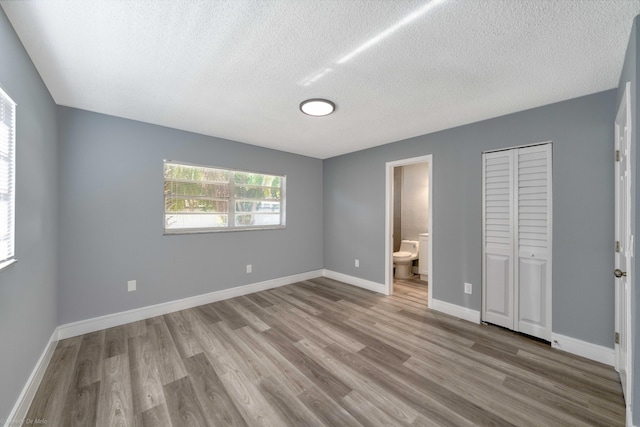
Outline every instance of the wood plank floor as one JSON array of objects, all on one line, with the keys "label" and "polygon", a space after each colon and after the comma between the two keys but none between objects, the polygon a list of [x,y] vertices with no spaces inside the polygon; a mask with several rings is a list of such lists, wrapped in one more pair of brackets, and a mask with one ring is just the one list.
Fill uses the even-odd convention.
[{"label": "wood plank floor", "polygon": [[426,309],[427,284],[418,280],[396,281],[394,295],[387,297],[325,278],[320,278],[194,308],[60,341],[28,413],[27,420],[45,420],[48,426],[399,426],[517,425],[528,426],[578,425],[623,426],[625,411],[618,374],[610,367],[552,349],[548,345],[493,326],[477,325]]}]

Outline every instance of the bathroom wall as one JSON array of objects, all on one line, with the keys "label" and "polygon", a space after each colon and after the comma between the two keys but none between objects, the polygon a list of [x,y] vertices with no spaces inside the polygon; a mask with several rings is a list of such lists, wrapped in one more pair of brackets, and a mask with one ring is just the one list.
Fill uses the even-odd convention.
[{"label": "bathroom wall", "polygon": [[401,222],[401,232],[402,240],[413,240],[417,241],[420,233],[424,233],[428,231],[428,164],[423,163],[402,166],[402,192],[401,209],[402,213]]},{"label": "bathroom wall", "polygon": [[394,167],[394,214],[393,235],[394,239],[393,246],[393,251],[395,252],[399,251],[402,238],[401,232],[402,212],[402,173],[403,175],[402,167]]}]

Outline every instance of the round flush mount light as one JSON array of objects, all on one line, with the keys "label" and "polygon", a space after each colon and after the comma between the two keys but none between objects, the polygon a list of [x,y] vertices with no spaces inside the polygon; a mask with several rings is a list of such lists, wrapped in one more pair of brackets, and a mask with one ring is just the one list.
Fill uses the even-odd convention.
[{"label": "round flush mount light", "polygon": [[335,109],[335,104],[329,100],[317,98],[315,99],[310,99],[303,101],[300,105],[300,110],[304,113],[311,116],[325,116],[331,114]]}]

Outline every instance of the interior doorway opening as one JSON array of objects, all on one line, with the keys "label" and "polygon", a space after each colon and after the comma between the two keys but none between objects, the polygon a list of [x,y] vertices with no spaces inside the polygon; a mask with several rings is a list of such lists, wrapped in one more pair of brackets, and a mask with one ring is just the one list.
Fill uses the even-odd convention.
[{"label": "interior doorway opening", "polygon": [[[394,209],[395,194],[398,190],[396,186],[396,168],[417,165],[424,165],[427,170],[427,187],[426,191],[427,211],[423,218],[421,213],[413,213],[420,218],[412,221],[419,223],[424,220],[418,227],[412,225],[406,240],[414,241],[411,236],[415,237],[417,242],[426,242],[426,247],[422,247],[422,253],[426,254],[426,258],[418,256],[418,264],[423,263],[423,271],[427,273],[421,275],[419,266],[418,271],[410,270],[415,271],[417,279],[428,279],[428,290],[427,294],[428,306],[431,307],[434,284],[433,253],[433,247],[434,235],[432,227],[433,197],[433,155],[426,155],[386,163],[386,205],[385,246],[385,293],[389,295],[393,294],[394,276],[394,263],[393,254],[395,250],[394,245],[394,230],[397,235],[398,227],[394,225],[397,209]],[[402,237],[395,242],[397,247],[404,238]]]}]

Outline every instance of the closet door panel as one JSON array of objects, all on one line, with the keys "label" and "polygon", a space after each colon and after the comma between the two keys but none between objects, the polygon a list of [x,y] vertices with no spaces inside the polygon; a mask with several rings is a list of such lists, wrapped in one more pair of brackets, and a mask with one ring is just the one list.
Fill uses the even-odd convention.
[{"label": "closet door panel", "polygon": [[550,340],[551,336],[550,324],[551,320],[551,265],[551,145],[543,145],[518,149],[516,153],[515,178],[516,192],[515,221],[516,233],[515,238],[517,251],[516,282],[518,297],[516,330],[540,338]]},{"label": "closet door panel", "polygon": [[488,153],[483,156],[483,294],[483,319],[488,322],[512,329],[514,324],[513,265],[514,254],[513,237],[513,155],[509,152]]},{"label": "closet door panel", "polygon": [[512,257],[508,255],[486,254],[486,294],[485,321],[501,326],[513,329],[513,314],[512,310],[513,302],[512,286],[510,277],[511,275],[511,269]]},{"label": "closet door panel", "polygon": [[519,271],[518,279],[519,285],[519,305],[518,309],[519,317],[518,327],[519,331],[533,336],[546,339],[546,321],[547,317],[546,308],[546,261],[536,259],[520,258],[518,267]]}]

